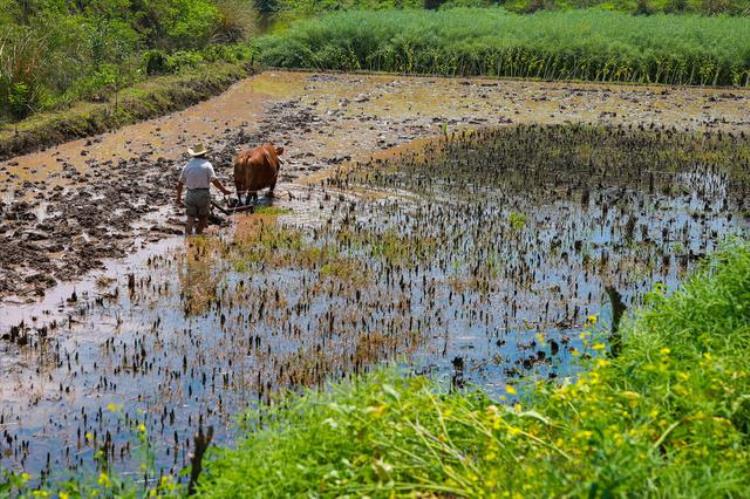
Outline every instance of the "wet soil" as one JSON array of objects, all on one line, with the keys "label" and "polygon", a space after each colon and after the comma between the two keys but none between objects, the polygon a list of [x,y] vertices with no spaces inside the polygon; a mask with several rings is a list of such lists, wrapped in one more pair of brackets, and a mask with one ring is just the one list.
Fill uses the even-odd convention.
[{"label": "wet soil", "polygon": [[750,128],[750,92],[688,88],[651,87],[383,76],[268,72],[240,82],[224,94],[178,113],[124,128],[116,132],[70,143],[0,163],[0,248],[0,298],[19,303],[38,298],[58,282],[71,280],[102,266],[102,258],[121,257],[140,245],[179,233],[179,210],[171,204],[176,175],[185,159],[184,150],[192,142],[203,141],[210,145],[218,171],[228,180],[231,158],[238,149],[267,141],[283,144],[287,152],[282,181],[318,182],[330,166],[367,157],[374,152],[448,130],[499,124],[584,122],[671,125],[681,129],[739,132]]}]

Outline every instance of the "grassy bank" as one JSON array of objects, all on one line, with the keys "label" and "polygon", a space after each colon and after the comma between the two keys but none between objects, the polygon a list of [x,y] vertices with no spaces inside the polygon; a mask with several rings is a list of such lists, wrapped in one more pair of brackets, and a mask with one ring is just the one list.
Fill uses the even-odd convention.
[{"label": "grassy bank", "polygon": [[326,394],[310,393],[264,415],[262,425],[252,414],[245,422],[251,433],[236,450],[219,450],[204,472],[200,492],[211,497],[348,496],[386,496],[418,492],[453,496],[554,496],[567,495],[601,497],[630,493],[664,496],[747,496],[750,492],[750,377],[746,357],[750,342],[750,245],[737,244],[714,256],[683,288],[668,298],[657,287],[645,308],[626,326],[622,354],[614,359],[606,357],[606,347],[592,334],[585,353],[592,354],[588,370],[576,380],[507,388],[509,404],[493,402],[481,393],[447,393],[422,377],[405,379],[386,371],[350,383],[334,385]]},{"label": "grassy bank", "polygon": [[259,39],[256,44],[264,64],[276,67],[345,70],[364,70],[465,76],[478,75],[527,78],[705,85],[750,86],[750,25],[743,18],[657,15],[644,17],[596,10],[539,13],[532,16],[513,14],[499,8],[477,9],[460,9],[420,11],[343,12],[298,22],[289,30]]},{"label": "grassy bank", "polygon": [[64,110],[38,113],[15,125],[7,125],[0,130],[0,159],[4,159],[43,147],[112,130],[124,125],[179,110],[218,94],[253,71],[247,62],[216,62],[203,64],[175,75],[155,77],[122,90],[115,101],[114,96],[102,103],[79,102]]}]

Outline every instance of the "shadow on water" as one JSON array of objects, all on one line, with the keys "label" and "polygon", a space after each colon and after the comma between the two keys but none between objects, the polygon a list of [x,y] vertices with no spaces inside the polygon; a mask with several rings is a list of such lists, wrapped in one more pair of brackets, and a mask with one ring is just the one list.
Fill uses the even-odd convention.
[{"label": "shadow on water", "polygon": [[176,473],[188,464],[192,436],[199,426],[215,428],[214,443],[230,442],[237,436],[232,417],[245,408],[272,402],[280,391],[322,386],[328,381],[347,377],[396,359],[414,371],[482,386],[495,396],[508,380],[522,376],[552,379],[575,374],[574,356],[584,350],[579,336],[589,315],[609,316],[606,287],[616,289],[626,306],[636,305],[656,281],[671,287],[725,236],[747,231],[748,142],[739,137],[686,136],[665,130],[649,131],[573,126],[523,126],[443,138],[399,156],[343,167],[319,186],[297,187],[250,215],[238,215],[233,229],[214,237],[190,239],[181,248],[147,255],[134,269],[113,282],[103,279],[85,294],[67,296],[62,320],[17,324],[0,342],[4,362],[0,414],[0,465],[54,476],[107,463],[137,475],[136,437],[140,424],[149,432],[158,473]]}]

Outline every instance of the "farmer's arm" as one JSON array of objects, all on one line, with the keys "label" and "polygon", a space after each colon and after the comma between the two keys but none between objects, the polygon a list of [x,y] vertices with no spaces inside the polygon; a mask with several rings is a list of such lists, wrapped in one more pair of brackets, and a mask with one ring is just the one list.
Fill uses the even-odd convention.
[{"label": "farmer's arm", "polygon": [[224,187],[224,186],[217,177],[212,180],[213,185],[220,190],[223,194],[227,195],[231,195],[231,191]]},{"label": "farmer's arm", "polygon": [[209,168],[208,169],[210,182],[224,194],[228,196],[232,192],[225,188],[216,175],[212,165],[209,164]]}]

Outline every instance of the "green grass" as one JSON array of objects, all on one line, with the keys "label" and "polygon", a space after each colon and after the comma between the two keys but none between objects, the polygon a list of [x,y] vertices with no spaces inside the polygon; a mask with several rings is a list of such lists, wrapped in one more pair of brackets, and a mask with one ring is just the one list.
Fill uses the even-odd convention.
[{"label": "green grass", "polygon": [[439,11],[399,10],[373,12],[357,11],[336,13],[296,23],[288,30],[263,37],[255,42],[264,64],[275,67],[344,70],[362,70],[466,76],[477,75],[527,78],[705,85],[750,85],[750,23],[740,17],[671,16],[667,15],[637,16],[600,10],[580,10],[538,13],[530,16],[513,14],[499,8],[476,9],[458,8]]},{"label": "green grass", "polygon": [[509,401],[493,401],[480,392],[449,393],[423,377],[405,378],[392,371],[382,371],[351,382],[336,384],[324,393],[308,392],[262,414],[249,414],[244,422],[249,436],[235,449],[218,450],[204,472],[200,486],[201,495],[209,497],[369,496],[378,497],[417,493],[470,497],[573,496],[606,497],[627,494],[662,496],[728,497],[750,495],[750,373],[746,357],[750,348],[750,244],[734,243],[718,253],[676,293],[668,298],[659,287],[649,296],[648,305],[624,326],[624,342],[621,356],[611,359],[592,328],[585,352],[592,355],[583,374],[559,385],[542,382],[507,389]]},{"label": "green grass", "polygon": [[459,7],[487,7],[499,5],[510,11],[521,13],[530,13],[542,10],[564,10],[590,8],[631,13],[695,13],[707,15],[727,14],[732,15],[750,15],[750,0],[504,0],[500,1],[490,0],[277,0],[273,11],[281,14],[281,18],[318,15],[325,12],[340,11],[357,9],[362,10],[379,10],[399,8],[418,8],[427,7],[444,9]]},{"label": "green grass", "polygon": [[594,7],[606,10],[634,13],[695,13],[707,15],[725,14],[736,15],[746,15],[750,13],[750,2],[745,0],[597,0],[507,0],[501,4],[507,9],[516,12],[528,13],[540,10],[559,10]]},{"label": "green grass", "polygon": [[119,93],[117,108],[113,96],[104,102],[96,103],[82,101],[72,105],[69,109],[38,113],[16,124],[10,124],[0,128],[0,160],[47,146],[115,129],[121,126],[182,109],[224,91],[233,83],[248,75],[250,71],[246,61],[232,63],[224,62],[205,63],[175,75],[153,77],[124,89]]}]

